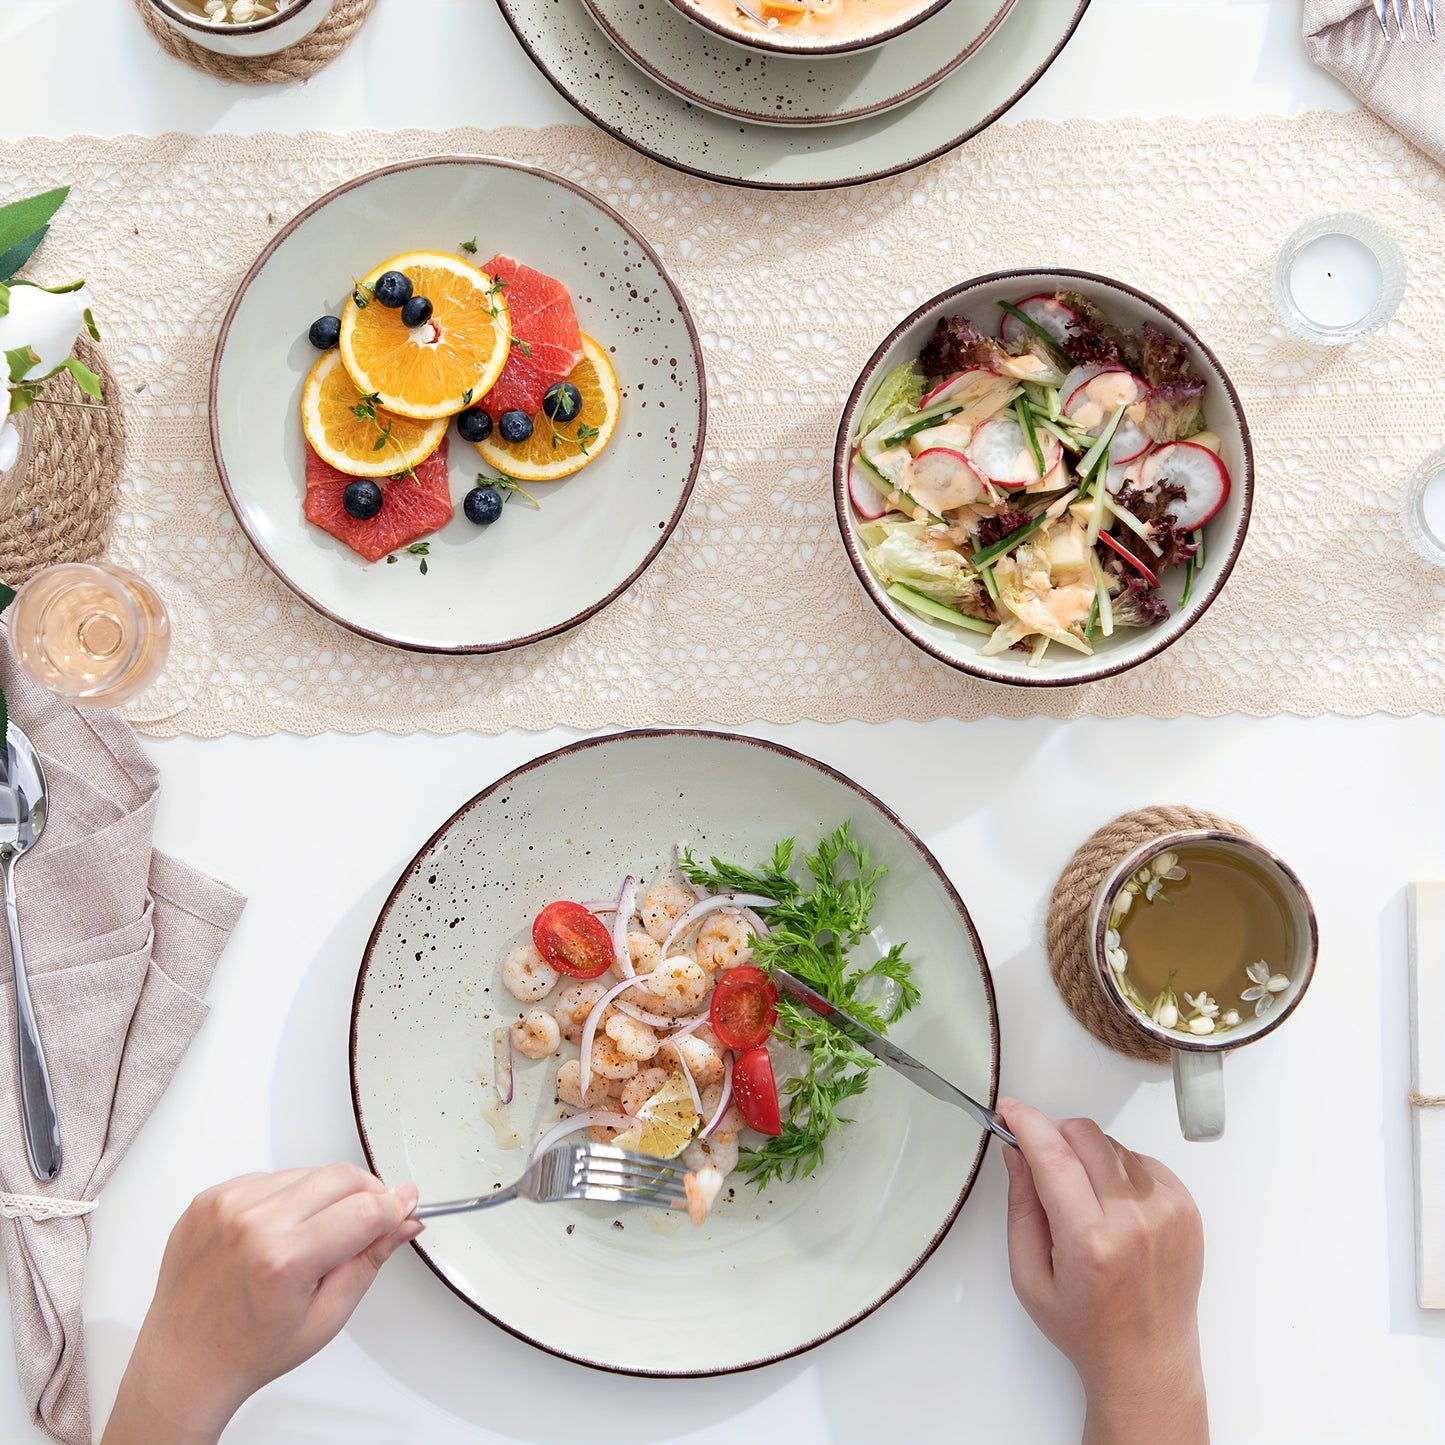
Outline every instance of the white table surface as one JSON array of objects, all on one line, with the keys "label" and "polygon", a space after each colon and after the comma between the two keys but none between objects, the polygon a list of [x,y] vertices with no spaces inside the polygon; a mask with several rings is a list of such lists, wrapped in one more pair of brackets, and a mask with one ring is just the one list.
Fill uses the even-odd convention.
[{"label": "white table surface", "polygon": [[[1109,751],[1122,762],[1100,776],[1099,721],[966,724],[971,755],[1008,748],[1019,768],[984,772],[968,808],[902,780],[889,758],[953,747],[964,724],[757,728],[839,767],[890,801],[962,881],[995,972],[1002,1018],[1004,1087],[1056,1114],[1083,1113],[1177,1169],[1201,1202],[1209,1243],[1201,1323],[1216,1442],[1222,1445],[1402,1445],[1445,1440],[1445,1315],[1418,1311],[1413,1298],[1404,882],[1442,875],[1442,725],[1437,719],[1109,721]],[[242,888],[251,900],[210,991],[213,1012],[156,1115],[108,1188],[95,1220],[85,1302],[93,1400],[103,1420],[147,1304],[168,1227],[196,1191],[236,1172],[360,1156],[348,1103],[345,1046],[353,974],[371,923],[397,871],[454,805],[513,766],[574,736],[554,734],[174,740],[151,746],[165,781],[157,843]],[[846,1335],[799,1359],[731,1379],[654,1382],[608,1377],[556,1361],[497,1330],[442,1288],[409,1250],[393,1261],[336,1344],[243,1409],[226,1438],[237,1445],[457,1445],[496,1441],[953,1441],[1038,1445],[1077,1440],[1082,1402],[1070,1368],[1035,1332],[1009,1290],[1004,1252],[1004,1173],[994,1150],[965,1211],[939,1252],[901,1294]],[[1223,1143],[1191,1147],[1179,1139],[1168,1077],[1100,1048],[1069,1018],[1050,985],[1041,942],[1044,898],[1070,850],[1095,826],[1128,807],[1176,800],[1233,815],[1289,857],[1314,893],[1324,942],[1316,984],[1291,1026],[1229,1060],[1230,1127]],[[123,0],[8,0],[0,10],[0,135],[421,126],[552,122],[575,118],[520,52],[490,0],[383,0],[352,49],[306,86],[259,91],[221,86],[163,57]],[[1277,112],[1353,105],[1352,97],[1306,61],[1295,0],[1096,0],[1074,42],[1011,118]],[[5,1351],[0,1360],[0,1440],[37,1442]]]}]

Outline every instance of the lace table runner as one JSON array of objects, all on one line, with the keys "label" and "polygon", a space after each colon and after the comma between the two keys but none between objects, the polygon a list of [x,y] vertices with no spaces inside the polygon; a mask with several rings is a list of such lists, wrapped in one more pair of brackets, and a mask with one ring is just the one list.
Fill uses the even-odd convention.
[{"label": "lace table runner", "polygon": [[[479,729],[1008,715],[1445,712],[1445,576],[1414,558],[1397,523],[1399,481],[1445,439],[1445,175],[1366,112],[1281,118],[1044,123],[996,126],[953,155],[907,177],[831,194],[738,192],[670,172],[585,127],[522,130],[42,140],[0,146],[0,193],[73,181],[72,218],[47,241],[46,274],[89,276],[131,426],[124,504],[111,554],[169,590],[179,618],[173,663],[161,685],[133,707],[133,721],[152,734]],[[206,412],[208,366],[220,319],[246,267],[279,225],[334,184],[386,161],[444,151],[495,153],[549,166],[623,210],[660,249],[695,311],[714,401],[706,458],[691,505],[671,543],[629,593],[573,633],[538,646],[484,659],[424,658],[364,642],[305,608],[260,563],[228,510],[210,458]],[[876,341],[917,303],[957,280],[999,267],[1055,263],[1117,275],[1182,312],[1219,351],[1249,410],[1259,462],[1256,514],[1240,565],[1210,614],[1165,655],[1125,676],[1078,689],[1029,692],[974,683],[916,651],[882,620],[856,583],[837,537],[830,496],[830,446],[843,399]],[[1386,331],[1350,349],[1317,352],[1289,340],[1268,313],[1270,267],[1283,238],[1306,217],[1336,209],[1363,210],[1384,224],[1405,247],[1411,278],[1403,308]]]}]

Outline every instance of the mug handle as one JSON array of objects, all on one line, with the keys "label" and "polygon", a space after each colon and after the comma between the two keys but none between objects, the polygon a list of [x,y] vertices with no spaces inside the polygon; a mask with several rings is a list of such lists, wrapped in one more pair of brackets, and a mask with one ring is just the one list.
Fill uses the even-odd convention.
[{"label": "mug handle", "polygon": [[1200,1142],[1216,1141],[1224,1134],[1225,1104],[1222,1051],[1197,1051],[1172,1049],[1173,1074],[1180,1127],[1186,1140]]}]

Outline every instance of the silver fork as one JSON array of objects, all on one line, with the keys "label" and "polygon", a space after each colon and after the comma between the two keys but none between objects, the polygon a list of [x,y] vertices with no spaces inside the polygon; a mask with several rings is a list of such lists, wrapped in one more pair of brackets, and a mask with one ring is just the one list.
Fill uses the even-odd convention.
[{"label": "silver fork", "polygon": [[1417,4],[1423,4],[1428,39],[1436,40],[1435,0],[1373,0],[1374,8],[1385,39],[1392,39],[1389,21],[1392,10],[1398,34],[1393,38],[1406,39],[1405,25],[1407,12],[1411,24],[1414,40],[1418,42],[1426,37],[1422,36]]},{"label": "silver fork", "polygon": [[513,1184],[478,1197],[419,1206],[411,1216],[420,1220],[490,1208],[517,1198],[543,1203],[567,1200],[586,1200],[667,1207],[685,1207],[684,1172],[673,1164],[606,1145],[574,1142],[556,1145],[533,1161]]}]

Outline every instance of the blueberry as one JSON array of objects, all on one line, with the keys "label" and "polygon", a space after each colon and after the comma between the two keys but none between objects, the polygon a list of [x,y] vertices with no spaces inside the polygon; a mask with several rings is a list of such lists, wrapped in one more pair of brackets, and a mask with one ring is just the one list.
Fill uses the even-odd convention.
[{"label": "blueberry", "polygon": [[323,315],[313,322],[308,330],[308,339],[315,348],[323,351],[331,349],[339,345],[340,321],[338,317],[331,315]]},{"label": "blueberry", "polygon": [[502,414],[497,424],[497,428],[503,440],[510,443],[521,443],[526,441],[533,435],[533,421],[524,411],[512,410]]},{"label": "blueberry", "polygon": [[374,286],[374,298],[379,304],[392,309],[403,307],[413,294],[412,281],[404,274],[397,271],[387,271],[380,276]]},{"label": "blueberry", "polygon": [[500,518],[503,507],[503,497],[495,486],[479,486],[466,493],[463,505],[464,513],[468,520],[478,525],[489,525]]},{"label": "blueberry", "polygon": [[568,382],[558,382],[549,388],[544,395],[542,406],[544,413],[551,419],[565,424],[576,418],[581,408],[581,396],[577,387]]},{"label": "blueberry", "polygon": [[347,486],[343,494],[343,508],[351,516],[360,520],[368,520],[376,516],[382,508],[383,496],[382,489],[376,482],[368,480],[357,480]]},{"label": "blueberry", "polygon": [[493,429],[492,419],[486,411],[480,408],[472,408],[462,412],[457,421],[458,434],[463,440],[474,443],[486,440],[490,435]]},{"label": "blueberry", "polygon": [[432,304],[427,297],[412,295],[401,308],[401,317],[403,324],[410,328],[417,327],[430,320],[433,312]]}]

